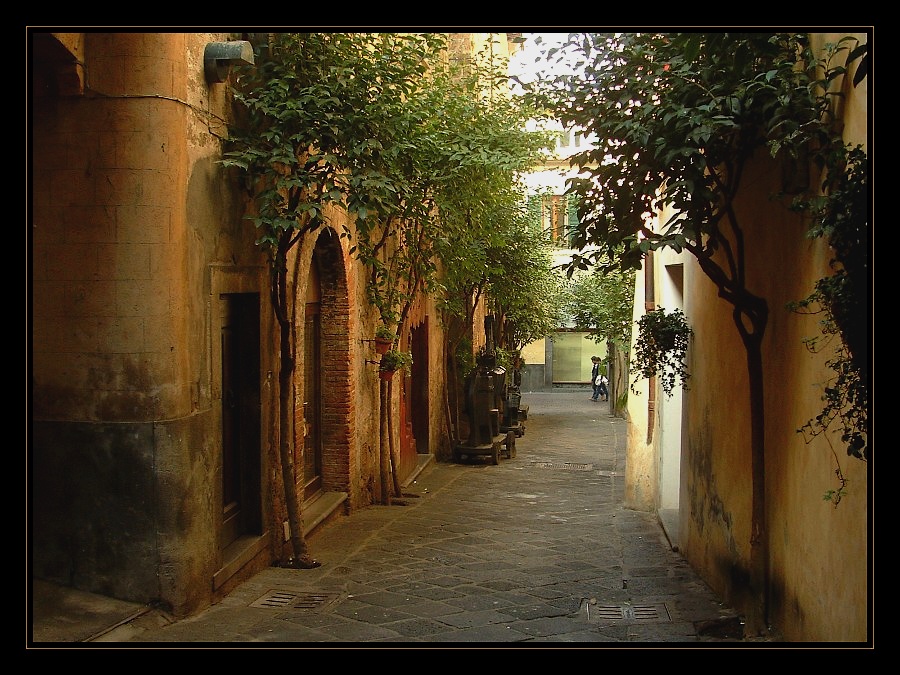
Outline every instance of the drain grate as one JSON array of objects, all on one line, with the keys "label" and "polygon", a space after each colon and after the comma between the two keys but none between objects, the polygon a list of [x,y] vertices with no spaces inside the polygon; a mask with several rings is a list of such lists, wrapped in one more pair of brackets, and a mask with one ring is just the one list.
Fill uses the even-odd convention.
[{"label": "drain grate", "polygon": [[672,620],[664,603],[646,605],[597,605],[589,606],[589,617],[601,621],[650,622],[667,622]]},{"label": "drain grate", "polygon": [[559,469],[564,470],[588,471],[593,469],[593,464],[570,463],[568,462],[561,463],[557,462],[535,462],[531,465],[537,468]]},{"label": "drain grate", "polygon": [[251,607],[281,609],[291,608],[298,609],[319,609],[332,603],[339,597],[339,593],[332,593],[308,591],[293,591],[276,589],[269,591],[250,605]]}]

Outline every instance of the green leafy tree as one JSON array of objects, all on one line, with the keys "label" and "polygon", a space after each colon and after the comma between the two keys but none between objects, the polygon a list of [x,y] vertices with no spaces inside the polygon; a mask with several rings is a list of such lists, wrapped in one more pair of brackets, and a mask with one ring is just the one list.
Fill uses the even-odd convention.
[{"label": "green leafy tree", "polygon": [[620,351],[627,354],[630,349],[633,325],[632,321],[635,283],[635,274],[633,270],[624,270],[617,268],[603,270],[599,268],[593,268],[587,273],[572,275],[570,314],[578,330],[586,331],[591,339],[598,343],[611,343]]},{"label": "green leafy tree", "polygon": [[[472,360],[471,343],[476,308],[480,302],[502,302],[499,278],[509,275],[523,235],[520,175],[535,166],[542,151],[552,142],[546,133],[526,131],[526,124],[533,112],[522,100],[509,92],[506,61],[486,53],[464,63],[448,62],[446,74],[427,107],[434,127],[430,173],[434,180],[434,206],[441,227],[432,242],[435,266],[429,291],[435,295],[444,328],[444,360],[446,367],[445,411],[450,445],[459,442],[460,387]],[[535,282],[540,279],[541,267],[536,268]]]},{"label": "green leafy tree", "polygon": [[565,311],[568,288],[563,274],[554,268],[553,247],[545,238],[527,227],[528,213],[519,209],[509,226],[502,231],[504,245],[487,251],[495,261],[494,272],[488,279],[489,307],[496,320],[496,346],[517,353],[526,345],[549,335],[566,321]]},{"label": "green leafy tree", "polygon": [[[396,343],[400,344],[412,304],[421,294],[433,292],[435,269],[434,241],[442,232],[435,205],[436,187],[443,178],[439,140],[442,121],[434,118],[434,102],[463,95],[460,90],[453,90],[446,74],[446,45],[443,36],[413,37],[403,40],[387,35],[384,61],[389,62],[402,83],[389,96],[384,93],[385,78],[376,72],[368,85],[383,101],[390,100],[390,106],[365,111],[370,123],[360,142],[373,150],[353,157],[347,200],[348,211],[355,217],[352,227],[346,225],[343,235],[351,239],[350,252],[364,264],[368,272],[366,290],[369,301],[379,312],[382,327],[394,329]],[[387,505],[402,494],[397,471],[398,456],[394,441],[392,413],[393,381],[381,380],[379,389],[381,501]]]},{"label": "green leafy tree", "polygon": [[256,66],[237,69],[234,96],[239,107],[222,163],[243,173],[252,197],[253,219],[259,233],[258,244],[269,256],[272,306],[279,326],[279,452],[293,554],[288,564],[302,568],[319,564],[310,555],[302,530],[302,523],[293,475],[292,383],[296,360],[294,349],[293,301],[288,292],[288,257],[291,250],[308,235],[326,225],[327,206],[349,207],[365,221],[365,207],[382,204],[390,198],[391,186],[384,175],[368,169],[383,152],[402,153],[402,136],[395,115],[427,69],[427,60],[443,45],[437,36],[352,33],[273,33],[256,46]]},{"label": "green leafy tree", "polygon": [[[831,135],[823,98],[814,85],[819,76],[806,34],[782,33],[649,33],[573,34],[560,46],[545,50],[548,60],[578,65],[574,72],[541,74],[527,88],[537,105],[567,126],[573,126],[594,135],[596,146],[573,157],[573,164],[588,175],[569,182],[580,203],[575,248],[591,250],[572,264],[585,270],[589,265],[638,269],[648,253],[664,248],[689,252],[732,309],[734,323],[746,350],[751,420],[751,589],[757,604],[748,611],[746,631],[760,635],[767,626],[768,553],[765,527],[764,402],[761,346],[768,320],[768,302],[747,288],[745,273],[747,239],[733,200],[740,191],[746,165],[767,151],[783,159],[802,157],[798,150]],[[673,215],[656,231],[647,226],[646,215],[659,213],[665,205]]]},{"label": "green leafy tree", "polygon": [[634,323],[632,319],[635,284],[635,270],[615,268],[602,270],[599,266],[586,271],[570,268],[571,277],[569,314],[577,329],[588,332],[587,339],[606,344],[608,361],[614,371],[610,375],[610,393],[616,410],[623,409],[627,401],[629,373],[629,357]]},{"label": "green leafy tree", "polygon": [[[256,67],[240,70],[235,95],[242,113],[233,128],[224,163],[243,171],[252,194],[260,245],[269,253],[272,271],[272,303],[280,328],[281,369],[279,375],[280,456],[295,557],[299,565],[310,563],[292,479],[291,384],[294,370],[292,300],[288,295],[288,252],[307,235],[327,225],[327,206],[345,210],[354,221],[341,232],[351,240],[350,252],[367,268],[367,296],[380,315],[380,333],[392,330],[398,344],[412,303],[419,294],[442,291],[436,272],[444,254],[450,260],[464,257],[467,245],[493,237],[489,196],[526,163],[537,141],[522,131],[524,109],[514,107],[505,96],[493,96],[506,80],[495,65],[468,64],[466,73],[453,66],[443,34],[343,33],[273,34],[259,50]],[[382,503],[400,493],[390,413],[392,379],[380,384],[380,458]]]},{"label": "green leafy tree", "polygon": [[[357,174],[377,175],[388,188],[373,201],[371,191],[350,192],[348,207],[357,217],[351,249],[370,271],[368,294],[384,321],[403,331],[413,301],[421,294],[443,297],[447,270],[470,270],[481,265],[494,266],[484,253],[505,245],[505,208],[517,172],[531,163],[544,142],[543,135],[525,132],[526,109],[509,98],[504,60],[479,57],[461,62],[444,53],[429,57],[427,70],[417,75],[416,87],[408,91],[383,128],[391,130],[392,146],[354,169]],[[392,379],[383,386],[382,410],[391,399]],[[392,444],[393,433],[387,432],[385,440]],[[396,472],[392,474],[399,494]]]}]

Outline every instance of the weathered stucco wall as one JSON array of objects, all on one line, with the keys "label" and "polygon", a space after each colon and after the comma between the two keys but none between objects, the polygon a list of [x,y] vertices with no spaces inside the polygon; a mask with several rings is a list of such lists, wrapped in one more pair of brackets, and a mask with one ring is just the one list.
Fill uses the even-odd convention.
[{"label": "weathered stucco wall", "polygon": [[[867,639],[868,595],[868,497],[866,464],[847,456],[837,434],[807,442],[796,430],[821,411],[823,386],[831,374],[825,363],[830,353],[810,354],[802,340],[818,334],[817,318],[788,311],[787,303],[808,297],[816,280],[828,274],[828,253],[822,241],[807,239],[805,223],[767,198],[780,189],[781,166],[760,153],[744,180],[745,190],[737,206],[748,244],[747,287],[768,300],[769,321],[763,346],[765,377],[765,486],[770,575],[770,623],[790,641],[861,641]],[[731,306],[718,298],[714,286],[692,263],[686,271],[686,310],[696,335],[690,352],[691,390],[687,394],[681,530],[684,554],[714,588],[739,608],[752,600],[744,595],[749,571],[750,523],[750,460],[748,383],[744,349],[731,318]],[[840,488],[834,472],[839,469],[848,480],[849,492],[837,507],[822,498],[827,490]],[[847,129],[860,128],[853,119]],[[866,110],[856,103],[847,109]],[[865,97],[865,90],[851,94]]]},{"label": "weathered stucco wall", "polygon": [[35,534],[33,549],[35,572],[79,587],[135,600],[160,598],[179,611],[208,601],[208,579],[216,562],[207,552],[214,544],[215,471],[220,423],[210,401],[208,267],[215,253],[241,257],[238,249],[216,250],[217,233],[237,224],[227,190],[215,189],[217,199],[197,194],[221,183],[221,172],[207,160],[216,148],[206,133],[210,117],[224,118],[221,99],[214,108],[200,93],[195,67],[210,36],[194,34],[89,33],[83,39],[84,95],[36,97],[34,120],[33,360],[34,472],[35,476],[66,475],[65,491],[41,480],[34,482]]},{"label": "weathered stucco wall", "polygon": [[[31,476],[33,576],[132,601],[161,603],[179,615],[190,614],[229,592],[237,582],[291,553],[282,528],[287,519],[278,445],[278,329],[270,302],[268,261],[257,245],[244,187],[218,163],[231,107],[227,84],[206,82],[202,59],[206,43],[236,38],[225,34],[89,33],[46,38],[35,69],[32,256],[33,303]],[[348,240],[339,236],[347,216],[334,210],[328,227],[305,238],[293,252],[290,290],[300,301],[295,374],[294,467],[302,466],[304,409],[302,315],[314,250],[318,260],[323,310],[323,490],[347,493],[343,514],[378,500],[378,378],[371,341],[376,317],[366,300],[364,271],[348,252]],[[259,504],[261,524],[227,553],[223,532],[223,332],[226,298],[233,294],[259,294]],[[443,370],[439,321],[429,323],[428,448],[441,448],[444,410],[439,404]]]},{"label": "weathered stucco wall", "polygon": [[[768,301],[769,319],[763,344],[765,411],[765,498],[769,575],[769,617],[771,625],[789,641],[866,641],[869,624],[868,464],[847,456],[837,432],[808,441],[797,430],[821,411],[823,387],[832,374],[825,364],[832,353],[811,354],[803,340],[819,334],[818,316],[803,316],[787,309],[788,303],[808,297],[818,279],[829,274],[829,252],[824,242],[807,238],[805,222],[769,197],[782,189],[783,166],[760,150],[744,178],[736,209],[747,243],[747,288]],[[739,609],[749,607],[751,487],[749,398],[746,353],[732,318],[732,306],[724,301],[691,256],[684,256],[684,311],[695,334],[688,355],[689,384],[683,396],[681,463],[677,518],[670,535],[692,565],[725,600]],[[628,402],[629,425],[626,506],[663,513],[664,472],[658,472],[663,435],[674,404],[658,389],[655,410],[648,413],[649,382],[641,379]],[[844,80],[842,108],[845,141],[868,146],[867,81],[855,90]],[[836,507],[824,498],[826,491],[839,489],[838,469],[847,481],[848,492]],[[644,313],[644,273],[637,274],[634,320]],[[658,299],[664,258],[655,257],[656,303],[674,309]],[[813,45],[816,50],[844,34],[814,34]],[[647,426],[655,426],[654,437],[648,441]]]}]

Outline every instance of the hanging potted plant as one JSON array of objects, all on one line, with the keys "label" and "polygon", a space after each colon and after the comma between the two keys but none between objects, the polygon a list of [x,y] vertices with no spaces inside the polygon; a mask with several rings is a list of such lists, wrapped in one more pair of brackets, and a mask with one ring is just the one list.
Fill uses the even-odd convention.
[{"label": "hanging potted plant", "polygon": [[635,385],[641,378],[650,378],[657,376],[666,395],[671,396],[679,380],[682,387],[686,389],[686,382],[689,377],[685,363],[686,355],[692,334],[692,330],[688,325],[682,310],[676,309],[668,314],[662,307],[643,315],[638,322],[639,331],[635,344],[633,359],[636,367],[637,374],[632,385],[632,392]]},{"label": "hanging potted plant", "polygon": [[384,355],[390,348],[393,343],[395,336],[394,332],[386,325],[382,324],[377,327],[375,333],[375,347],[377,355]]},{"label": "hanging potted plant", "polygon": [[399,350],[391,349],[384,353],[381,357],[379,369],[379,374],[382,379],[390,379],[397,370],[409,370],[413,362],[411,353]]}]

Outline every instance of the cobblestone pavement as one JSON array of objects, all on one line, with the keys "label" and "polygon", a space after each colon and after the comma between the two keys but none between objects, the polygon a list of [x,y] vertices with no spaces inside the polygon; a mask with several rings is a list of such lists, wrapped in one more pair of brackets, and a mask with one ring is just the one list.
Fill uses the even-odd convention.
[{"label": "cobblestone pavement", "polygon": [[270,567],[244,583],[221,602],[194,617],[173,622],[153,611],[123,624],[95,639],[95,643],[138,643],[171,646],[198,643],[239,643],[243,646],[320,648],[342,643],[410,643],[406,647],[550,646],[632,646],[706,647],[742,641],[739,616],[723,604],[669,544],[655,515],[623,508],[626,422],[610,414],[609,404],[591,402],[589,389],[523,394],[522,404],[530,406],[523,435],[516,440],[515,455],[493,466],[488,458],[478,457],[458,463],[432,463],[405,489],[405,505],[371,506],[329,524],[310,538],[311,552],[322,565],[309,571]]}]

